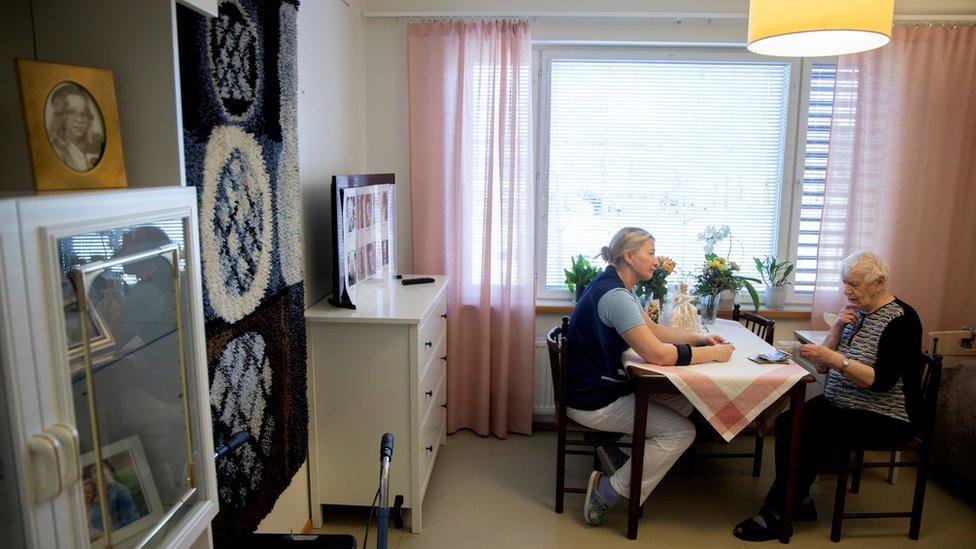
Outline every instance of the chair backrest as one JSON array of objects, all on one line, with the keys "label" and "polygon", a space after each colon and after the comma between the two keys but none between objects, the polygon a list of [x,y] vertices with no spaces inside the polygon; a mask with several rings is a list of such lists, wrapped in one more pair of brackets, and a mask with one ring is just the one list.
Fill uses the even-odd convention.
[{"label": "chair backrest", "polygon": [[568,333],[569,318],[564,316],[560,325],[555,326],[548,332],[546,338],[549,355],[554,399],[556,410],[557,427],[561,428],[565,425],[566,413],[565,402],[566,376],[568,356],[567,342],[566,338]]},{"label": "chair backrest", "polygon": [[771,345],[774,344],[775,321],[755,313],[740,310],[740,304],[734,304],[732,314],[732,319],[741,323],[754,333]]},{"label": "chair backrest", "polygon": [[941,378],[943,357],[939,354],[931,355],[927,353],[922,353],[913,379],[905,378],[904,383],[917,383],[918,389],[914,396],[915,402],[909,401],[909,410],[912,421],[919,431],[919,436],[926,445],[931,439],[935,424]]}]

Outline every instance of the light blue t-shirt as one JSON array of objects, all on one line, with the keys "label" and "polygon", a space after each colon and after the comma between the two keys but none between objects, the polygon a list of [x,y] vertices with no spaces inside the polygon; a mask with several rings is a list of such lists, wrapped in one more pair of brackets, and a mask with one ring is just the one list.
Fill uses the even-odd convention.
[{"label": "light blue t-shirt", "polygon": [[601,321],[606,325],[614,328],[619,334],[644,324],[640,305],[637,297],[634,293],[623,288],[615,288],[606,292],[599,300],[597,306],[598,315]]}]

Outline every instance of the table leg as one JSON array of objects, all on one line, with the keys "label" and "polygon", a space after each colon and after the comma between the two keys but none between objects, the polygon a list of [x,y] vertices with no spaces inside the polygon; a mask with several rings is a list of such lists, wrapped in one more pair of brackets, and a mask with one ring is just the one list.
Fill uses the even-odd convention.
[{"label": "table leg", "polygon": [[802,417],[805,400],[806,385],[802,383],[797,383],[790,389],[792,420],[792,429],[790,445],[789,462],[782,527],[780,539],[781,543],[788,543],[793,532],[792,523],[796,493],[796,484],[798,473],[800,439],[802,426]]},{"label": "table leg", "polygon": [[632,438],[632,451],[630,463],[631,470],[628,507],[628,520],[627,535],[628,539],[636,539],[640,512],[642,478],[644,455],[649,388],[647,384],[637,382],[635,389],[635,401],[634,420]]}]

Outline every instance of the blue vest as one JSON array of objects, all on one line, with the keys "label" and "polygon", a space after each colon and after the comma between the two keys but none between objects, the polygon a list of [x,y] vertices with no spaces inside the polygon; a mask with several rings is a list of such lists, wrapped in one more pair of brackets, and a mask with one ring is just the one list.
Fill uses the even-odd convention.
[{"label": "blue vest", "polygon": [[613,327],[606,325],[600,320],[597,307],[600,299],[609,291],[616,288],[625,288],[614,266],[608,266],[605,271],[591,281],[576,305],[570,321],[567,340],[569,353],[567,379],[567,407],[583,410],[598,410],[633,391],[623,367],[621,355],[629,346]]}]

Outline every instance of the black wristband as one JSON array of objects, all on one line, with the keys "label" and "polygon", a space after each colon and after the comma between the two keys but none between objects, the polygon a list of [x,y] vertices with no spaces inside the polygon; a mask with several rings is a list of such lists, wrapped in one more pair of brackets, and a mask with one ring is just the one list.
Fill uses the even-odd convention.
[{"label": "black wristband", "polygon": [[691,344],[675,344],[677,351],[678,356],[677,360],[676,365],[681,366],[688,365],[691,363],[692,353]]}]

